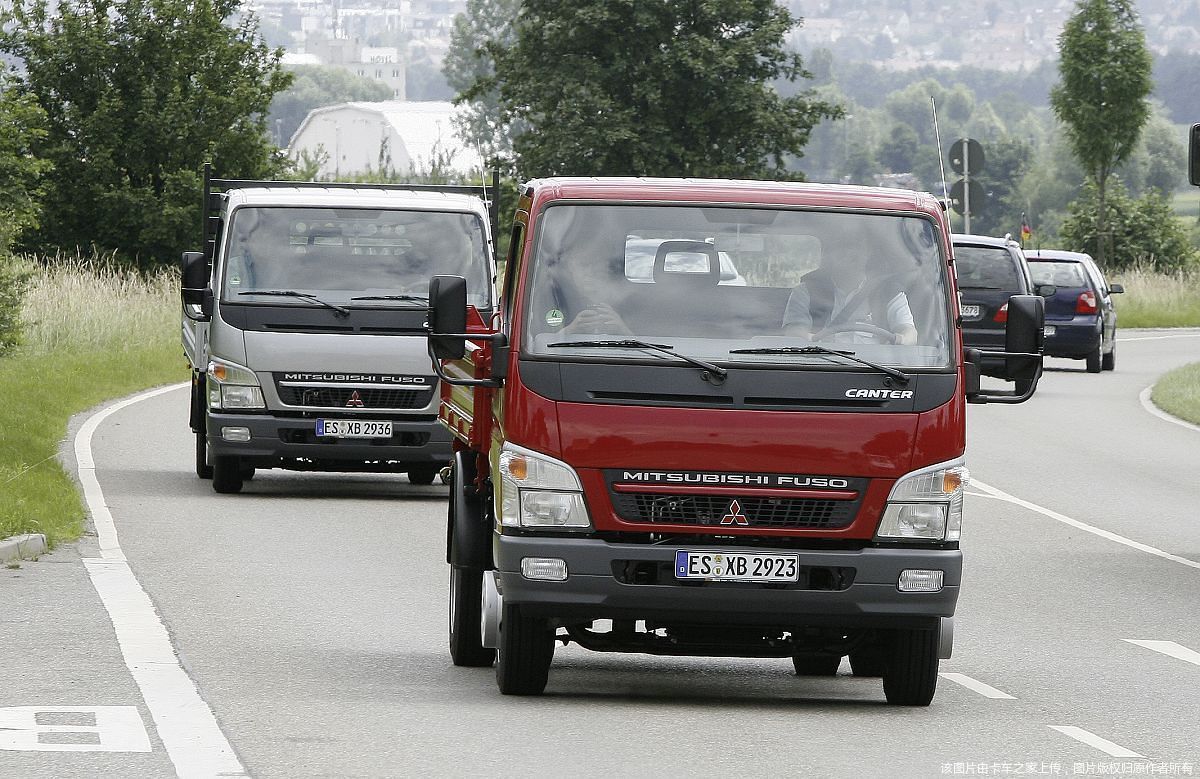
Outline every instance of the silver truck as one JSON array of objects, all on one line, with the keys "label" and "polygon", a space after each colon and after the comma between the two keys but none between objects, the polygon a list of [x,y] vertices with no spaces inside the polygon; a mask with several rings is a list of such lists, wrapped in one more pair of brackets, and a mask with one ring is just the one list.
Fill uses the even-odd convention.
[{"label": "silver truck", "polygon": [[205,169],[203,251],[184,253],[182,264],[182,341],[193,374],[189,424],[195,435],[195,472],[219,493],[237,493],[258,469],[377,472],[405,472],[413,484],[430,484],[451,458],[451,436],[437,421],[439,397],[426,346],[427,282],[433,274],[466,276],[471,300],[487,317],[494,308],[496,177],[488,187],[279,182],[212,179]]}]

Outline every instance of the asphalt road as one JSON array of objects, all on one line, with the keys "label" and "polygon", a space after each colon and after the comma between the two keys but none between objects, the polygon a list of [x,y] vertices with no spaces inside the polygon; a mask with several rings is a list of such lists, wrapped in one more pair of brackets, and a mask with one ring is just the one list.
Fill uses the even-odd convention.
[{"label": "asphalt road", "polygon": [[[185,391],[172,391],[122,409],[100,424],[94,439],[95,468],[129,565],[155,605],[182,662],[246,772],[255,777],[474,775],[801,775],[805,776],[1092,775],[1118,771],[1200,776],[1200,484],[1200,433],[1158,419],[1137,398],[1164,370],[1200,359],[1200,331],[1123,331],[1116,373],[1085,374],[1080,363],[1053,360],[1035,398],[1024,406],[971,406],[968,459],[974,478],[963,534],[966,564],[954,652],[931,708],[888,708],[879,681],[842,674],[833,679],[796,678],[788,661],[660,658],[589,653],[574,646],[557,651],[546,696],[534,699],[500,697],[490,669],[452,668],[445,647],[447,572],[442,556],[445,487],[411,487],[404,478],[263,472],[238,496],[218,496],[192,474]],[[135,706],[146,728],[149,752],[0,751],[0,776],[169,776],[174,772],[152,714],[138,693],[81,559],[95,556],[95,539],[0,574],[0,732],[4,744],[4,706]]]}]

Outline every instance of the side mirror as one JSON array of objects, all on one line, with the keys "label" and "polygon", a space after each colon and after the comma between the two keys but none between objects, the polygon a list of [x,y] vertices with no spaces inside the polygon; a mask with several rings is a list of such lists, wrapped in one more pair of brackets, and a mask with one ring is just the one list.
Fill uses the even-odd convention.
[{"label": "side mirror", "polygon": [[[438,360],[461,359],[465,353],[465,341],[462,336],[465,332],[467,315],[466,280],[459,276],[433,276],[429,285],[430,305],[428,327],[430,333],[429,341],[432,352]],[[444,333],[448,337],[438,337]]]},{"label": "side mirror", "polygon": [[1035,287],[1035,295],[1045,298],[1055,295],[1057,291],[1057,286],[1052,284],[1037,284]]},{"label": "side mirror", "polygon": [[[212,303],[212,294],[210,285],[211,271],[203,253],[190,251],[182,253],[181,264],[181,300],[185,307],[192,306],[200,307],[203,317],[211,317]],[[189,317],[195,319],[201,319],[189,313]]]},{"label": "side mirror", "polygon": [[1005,350],[1009,355],[1035,355],[1035,357],[1023,356],[1007,356],[1005,372],[1008,379],[1020,385],[1033,379],[1040,370],[1042,361],[1041,356],[1044,343],[1044,298],[1036,295],[1014,295],[1009,298],[1008,320],[1006,325]]},{"label": "side mirror", "polygon": [[[1000,402],[1005,403],[1020,403],[1032,397],[1042,373],[1042,353],[1044,342],[1045,299],[1038,295],[1014,295],[1009,298],[1004,353],[973,349],[965,350],[966,397],[970,403]],[[980,390],[978,377],[981,364],[985,358],[1003,358],[1003,379],[1016,383],[1014,391]]]},{"label": "side mirror", "polygon": [[1125,292],[1123,285],[1119,284],[1111,284],[1108,290],[1110,294],[1120,294]]},{"label": "side mirror", "polygon": [[1189,180],[1192,185],[1200,186],[1200,124],[1195,124],[1191,127],[1189,139],[1189,162],[1188,166],[1189,174]]}]

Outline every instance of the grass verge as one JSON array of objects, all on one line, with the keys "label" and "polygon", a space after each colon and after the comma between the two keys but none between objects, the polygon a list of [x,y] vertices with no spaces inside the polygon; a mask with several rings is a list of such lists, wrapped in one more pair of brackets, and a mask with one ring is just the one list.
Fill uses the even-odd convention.
[{"label": "grass verge", "polygon": [[1154,387],[1151,394],[1153,402],[1160,408],[1175,416],[1195,424],[1200,424],[1200,363],[1194,363],[1174,370],[1161,377]]},{"label": "grass verge", "polygon": [[1118,314],[1118,326],[1122,328],[1147,327],[1179,327],[1200,326],[1200,270],[1180,270],[1169,274],[1145,269],[1134,268],[1123,271],[1109,273],[1111,283],[1122,283],[1125,289],[1125,294],[1114,296]]},{"label": "grass verge", "polygon": [[105,401],[151,386],[186,380],[187,375],[178,340],[177,283],[170,272],[146,276],[121,270],[109,261],[80,262],[77,258],[56,258],[41,263],[23,305],[24,343],[0,361],[0,469],[0,538],[27,532],[45,533],[52,544],[77,537],[83,529],[84,508],[73,481],[55,457],[70,416]]}]

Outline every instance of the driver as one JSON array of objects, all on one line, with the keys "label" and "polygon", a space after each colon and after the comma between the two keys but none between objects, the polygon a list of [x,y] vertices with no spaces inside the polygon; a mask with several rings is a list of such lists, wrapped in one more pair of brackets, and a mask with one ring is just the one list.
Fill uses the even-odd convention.
[{"label": "driver", "polygon": [[[860,234],[848,237],[838,257],[831,261],[828,254],[824,255],[819,268],[805,275],[791,293],[783,316],[783,330],[786,335],[808,338],[812,340],[836,340],[867,343],[878,342],[885,337],[873,328],[880,328],[890,334],[890,343],[910,345],[917,342],[917,331],[906,293],[883,277],[869,275],[866,270],[869,247],[865,246]],[[855,330],[854,324],[870,325],[871,329]]]}]

